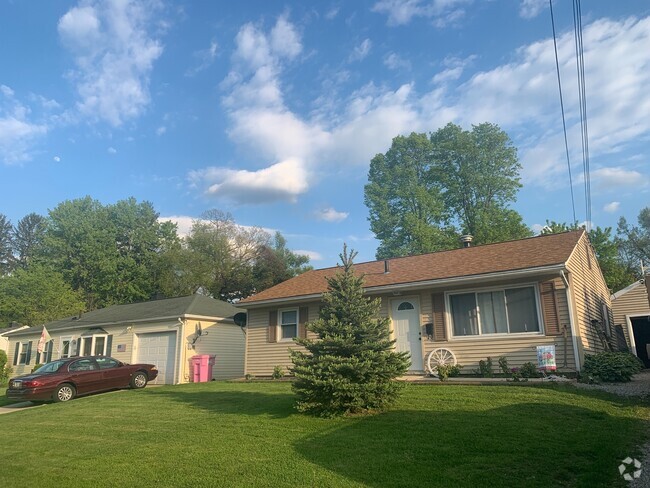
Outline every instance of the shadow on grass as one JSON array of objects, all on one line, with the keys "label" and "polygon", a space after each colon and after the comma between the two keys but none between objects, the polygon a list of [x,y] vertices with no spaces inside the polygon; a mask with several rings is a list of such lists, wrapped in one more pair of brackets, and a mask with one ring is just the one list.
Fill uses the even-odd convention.
[{"label": "shadow on grass", "polygon": [[153,389],[148,393],[155,396],[161,396],[210,412],[222,414],[250,415],[252,416],[263,415],[278,419],[287,417],[295,413],[293,408],[294,398],[291,393],[267,393],[247,391],[190,391],[171,388],[169,389]]},{"label": "shadow on grass", "polygon": [[401,410],[359,419],[340,428],[306,438],[296,443],[295,450],[307,460],[345,477],[372,487],[407,486],[612,486],[620,479],[617,469],[621,459],[632,454],[639,441],[639,430],[644,422],[632,418],[614,417],[603,412],[565,405],[522,403],[516,405],[481,411],[449,411],[445,412]]}]

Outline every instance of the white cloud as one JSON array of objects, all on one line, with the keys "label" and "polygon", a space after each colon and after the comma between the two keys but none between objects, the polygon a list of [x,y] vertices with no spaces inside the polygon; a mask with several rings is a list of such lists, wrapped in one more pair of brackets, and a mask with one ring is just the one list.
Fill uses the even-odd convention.
[{"label": "white cloud", "polygon": [[309,261],[321,261],[323,258],[322,254],[319,253],[315,251],[303,250],[294,250],[293,253],[306,256],[311,260]]},{"label": "white cloud", "polygon": [[[238,172],[227,168],[210,168],[219,178],[206,184],[204,191],[214,185],[211,196],[238,194],[244,186],[249,194],[245,201],[263,203],[265,199],[295,201],[316,179],[315,173],[330,172],[335,166],[366,165],[375,154],[387,150],[393,137],[413,131],[432,131],[451,121],[467,127],[486,121],[497,123],[509,133],[518,145],[524,183],[550,188],[566,184],[566,163],[560,117],[552,39],[548,38],[520,47],[508,62],[488,70],[468,73],[473,58],[444,60],[441,71],[429,91],[418,91],[412,82],[395,87],[368,83],[349,94],[317,98],[311,111],[300,113],[291,109],[285,102],[284,71],[297,49],[277,51],[270,41],[270,34],[257,26],[248,23],[239,30],[230,73],[220,86],[224,89],[223,105],[230,118],[229,137],[242,148],[259,158],[254,166]],[[644,137],[650,136],[650,92],[644,89],[650,82],[650,18],[640,19],[631,18],[619,21],[601,19],[584,26],[585,54],[591,154],[593,161],[600,156],[620,151]],[[565,95],[569,140],[575,168],[579,169],[580,133],[577,96],[567,88]],[[267,176],[268,170],[285,161],[292,161],[300,176],[291,189],[281,190]],[[558,47],[562,74],[566,78],[574,77],[575,67],[572,32],[559,35]],[[601,163],[600,171],[594,173],[595,191],[606,172]],[[615,181],[626,181],[628,175],[614,173]],[[462,75],[466,75],[468,81],[452,83]],[[574,171],[575,181],[579,181],[580,171]]]},{"label": "white cloud", "polygon": [[341,9],[337,6],[331,8],[325,13],[325,17],[327,20],[331,20],[335,18],[338,14],[340,10]]},{"label": "white cloud", "polygon": [[109,147],[107,150],[108,153],[111,154],[116,154],[117,152],[117,150],[113,147]]},{"label": "white cloud", "polygon": [[532,230],[534,234],[540,234],[544,228],[547,226],[545,225],[536,223],[531,226],[531,230]]},{"label": "white cloud", "polygon": [[622,188],[632,188],[644,186],[649,183],[649,177],[635,170],[630,170],[620,167],[604,167],[591,172],[591,181],[601,189],[614,190]]},{"label": "white cloud", "polygon": [[620,202],[616,201],[614,201],[607,204],[603,207],[603,210],[608,213],[614,213],[618,211],[620,207]]},{"label": "white cloud", "polygon": [[522,0],[520,4],[519,11],[520,16],[525,19],[530,19],[535,17],[540,14],[541,11],[547,8],[549,2],[545,0]]},{"label": "white cloud", "polygon": [[370,52],[372,47],[372,43],[370,39],[366,38],[357,46],[353,50],[349,57],[350,62],[360,61],[367,57]]},{"label": "white cloud", "polygon": [[196,60],[195,66],[194,66],[186,71],[185,76],[191,77],[208,68],[212,65],[217,56],[218,50],[218,46],[217,42],[213,40],[208,48],[194,52],[193,56]]},{"label": "white cloud", "polygon": [[58,156],[54,156],[53,159],[53,161],[57,162],[57,163],[61,161],[61,158]]},{"label": "white cloud", "polygon": [[438,28],[443,28],[450,24],[455,23],[464,16],[464,10],[462,6],[471,2],[471,0],[380,0],[373,6],[372,11],[388,15],[388,25],[395,26],[409,24],[413,18],[422,17],[432,20],[434,26]]},{"label": "white cloud", "polygon": [[104,2],[83,2],[78,6],[71,9],[59,19],[58,30],[62,40],[72,53],[77,67],[69,73],[70,79],[75,83],[79,98],[77,109],[80,114],[91,119],[101,119],[114,126],[119,126],[125,121],[140,116],[150,102],[149,79],[154,63],[162,54],[163,48],[161,42],[150,35],[152,16],[157,9],[156,2],[137,2],[125,0],[113,0]]},{"label": "white cloud", "polygon": [[295,202],[298,196],[307,190],[307,174],[300,161],[290,159],[256,171],[240,170],[214,167],[190,173],[190,180],[195,184],[199,183],[208,184],[207,194],[228,199],[237,203],[265,203],[279,201]]},{"label": "white cloud", "polygon": [[0,85],[0,159],[6,164],[22,163],[33,158],[32,145],[49,131],[46,123],[34,121],[30,108],[16,99],[14,90],[5,85]]},{"label": "white cloud", "polygon": [[411,70],[411,65],[410,61],[402,58],[397,54],[393,52],[390,52],[384,57],[383,62],[385,66],[389,69],[394,70]]},{"label": "white cloud", "polygon": [[156,133],[159,137],[167,132],[167,128],[165,126],[161,126],[156,129]]},{"label": "white cloud", "polygon": [[315,212],[316,217],[317,219],[329,222],[340,222],[344,220],[348,217],[349,213],[347,212],[342,212],[338,211],[331,207],[327,207],[319,210]]}]

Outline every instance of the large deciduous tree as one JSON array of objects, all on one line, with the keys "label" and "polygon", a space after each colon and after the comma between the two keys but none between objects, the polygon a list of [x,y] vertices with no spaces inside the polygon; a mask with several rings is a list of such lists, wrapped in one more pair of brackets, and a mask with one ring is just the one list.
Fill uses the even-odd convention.
[{"label": "large deciduous tree", "polygon": [[646,207],[640,210],[637,220],[638,226],[629,225],[625,218],[621,217],[618,224],[618,238],[620,239],[622,251],[630,266],[640,272],[642,264],[646,269],[650,269],[650,207]]},{"label": "large deciduous tree", "polygon": [[306,352],[291,350],[293,364],[292,371],[296,378],[292,386],[297,398],[298,410],[324,416],[328,416],[384,409],[397,399],[400,386],[395,379],[406,372],[410,363],[408,353],[394,351],[394,340],[390,339],[389,318],[380,317],[380,299],[365,296],[363,288],[363,277],[354,273],[353,260],[356,254],[345,247],[341,255],[342,269],[333,277],[328,279],[328,290],[323,296],[323,304],[317,320],[307,324],[307,329],[317,334],[319,339],[295,339],[296,343],[305,347]]},{"label": "large deciduous tree", "polygon": [[156,255],[160,246],[160,225],[157,220],[158,215],[149,202],[138,202],[133,198],[105,206],[89,197],[63,202],[50,211],[44,244],[48,262],[63,275],[72,288],[84,294],[87,309],[148,299],[156,290],[154,279]]},{"label": "large deciduous tree", "polygon": [[28,269],[18,268],[11,275],[0,278],[0,324],[6,325],[14,321],[31,326],[43,324],[67,316],[74,315],[85,309],[85,304],[81,293],[76,292],[66,283],[61,274],[46,266],[38,264],[31,264]]},{"label": "large deciduous tree", "polygon": [[382,258],[456,248],[460,234],[472,234],[476,243],[482,244],[526,237],[531,235],[520,214],[508,206],[516,200],[517,192],[521,186],[519,176],[520,167],[515,149],[507,134],[494,124],[483,123],[467,131],[456,125],[450,124],[429,135],[412,133],[409,137],[399,136],[393,139],[392,146],[386,154],[379,154],[372,159],[369,172],[369,182],[365,188],[365,202],[368,207],[371,228],[380,242],[376,258]]},{"label": "large deciduous tree", "polygon": [[308,258],[294,253],[286,248],[286,241],[279,232],[272,243],[270,233],[258,227],[245,227],[237,224],[229,213],[213,209],[203,214],[200,219],[194,221],[190,231],[181,244],[172,248],[163,258],[161,283],[165,294],[176,295],[200,292],[223,300],[234,301],[274,285],[308,269]]}]

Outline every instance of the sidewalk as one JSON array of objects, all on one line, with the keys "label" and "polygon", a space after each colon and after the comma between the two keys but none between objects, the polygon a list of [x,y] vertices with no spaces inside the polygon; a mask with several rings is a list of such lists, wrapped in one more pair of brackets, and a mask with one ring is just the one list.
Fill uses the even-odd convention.
[{"label": "sidewalk", "polygon": [[37,407],[43,405],[36,405],[31,402],[27,401],[28,402],[22,402],[4,406],[0,407],[0,415],[5,414]]}]

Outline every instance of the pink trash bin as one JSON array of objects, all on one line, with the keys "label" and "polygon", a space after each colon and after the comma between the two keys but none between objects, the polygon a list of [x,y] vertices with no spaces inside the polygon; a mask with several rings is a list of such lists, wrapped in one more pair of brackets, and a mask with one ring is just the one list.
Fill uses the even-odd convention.
[{"label": "pink trash bin", "polygon": [[213,355],[195,355],[190,359],[191,365],[191,373],[192,381],[196,383],[201,382],[207,382],[212,380],[213,375],[212,370],[216,357]]}]

